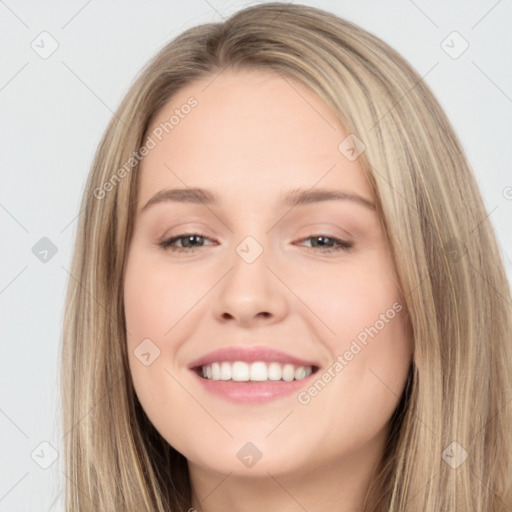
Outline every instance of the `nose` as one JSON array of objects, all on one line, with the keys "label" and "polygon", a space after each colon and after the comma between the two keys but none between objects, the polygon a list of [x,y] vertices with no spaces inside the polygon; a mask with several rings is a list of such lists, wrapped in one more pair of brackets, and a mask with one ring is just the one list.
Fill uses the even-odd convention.
[{"label": "nose", "polygon": [[234,256],[231,269],[219,284],[214,302],[214,315],[219,322],[228,323],[242,327],[248,327],[271,324],[280,321],[287,315],[289,306],[286,294],[286,289],[276,276],[274,270],[270,270],[267,266],[265,252],[253,262],[249,263],[237,254]]}]

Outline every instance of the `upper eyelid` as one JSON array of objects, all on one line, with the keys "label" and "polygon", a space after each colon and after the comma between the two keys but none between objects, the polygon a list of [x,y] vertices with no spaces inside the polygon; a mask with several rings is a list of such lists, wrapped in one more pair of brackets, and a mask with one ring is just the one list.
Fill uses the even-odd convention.
[{"label": "upper eyelid", "polygon": [[[335,238],[350,239],[354,238],[354,235],[342,227],[329,223],[324,224],[335,226],[330,228],[322,227],[317,228],[311,227],[323,224],[321,223],[313,223],[304,225],[300,228],[306,230],[313,232],[307,236],[327,236]],[[207,230],[214,233],[211,236],[206,234],[201,228],[191,227],[190,229],[184,228],[182,232],[179,232],[175,235],[163,236],[166,240],[173,238],[190,235],[199,235],[205,238],[210,238],[215,237],[218,239],[223,237],[210,228]],[[328,231],[332,231],[334,229],[344,232],[340,235],[332,234],[328,234]]]},{"label": "upper eyelid", "polygon": [[[214,237],[204,234],[200,231],[190,231],[176,234],[171,236],[165,236],[162,240],[180,239],[189,236],[198,236],[213,241]],[[342,239],[344,238],[337,235],[330,234],[324,231],[314,231],[313,233],[300,237],[299,240],[304,240],[309,238],[320,237],[322,236],[335,239]],[[348,238],[352,238],[348,234],[347,235]]]}]

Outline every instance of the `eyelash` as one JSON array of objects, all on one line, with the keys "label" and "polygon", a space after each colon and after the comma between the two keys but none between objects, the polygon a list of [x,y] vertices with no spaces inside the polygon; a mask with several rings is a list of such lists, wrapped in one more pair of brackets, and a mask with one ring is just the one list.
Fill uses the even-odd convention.
[{"label": "eyelash", "polygon": [[[201,247],[194,247],[188,248],[171,245],[179,240],[192,237],[198,237],[202,239],[207,239],[209,238],[198,233],[184,233],[158,243],[158,245],[165,250],[169,250],[176,253],[192,252]],[[316,238],[331,239],[338,246],[323,248],[322,247],[318,248],[323,254],[328,254],[343,251],[347,251],[353,247],[353,243],[345,241],[335,237],[319,234],[302,239],[301,242]],[[311,246],[311,249],[318,249],[316,248]]]}]

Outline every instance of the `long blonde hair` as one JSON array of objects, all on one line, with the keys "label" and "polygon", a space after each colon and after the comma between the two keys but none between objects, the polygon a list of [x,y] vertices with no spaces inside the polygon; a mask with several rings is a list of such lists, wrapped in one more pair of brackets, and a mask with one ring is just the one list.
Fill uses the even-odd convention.
[{"label": "long blonde hair", "polygon": [[409,381],[392,420],[386,452],[366,496],[364,511],[474,511],[496,512],[512,508],[511,471],[512,328],[510,291],[496,241],[473,175],[449,121],[423,80],[399,54],[373,35],[327,12],[306,6],[271,3],[244,9],[222,23],[211,23],[189,29],[162,49],[137,78],[110,123],[98,148],[84,193],[67,296],[62,353],[62,395],[66,468],[66,510],[71,512],[99,510],[134,511],[176,511],[190,508],[190,486],[185,458],[169,446],[147,419],[136,397],[129,372],[123,302],[123,274],[133,226],[137,185],[137,160],[126,166],[143,144],[152,119],[177,90],[195,80],[214,76],[227,68],[273,69],[286,80],[292,78],[305,83],[334,110],[348,132],[356,135],[367,147],[359,158],[373,188],[394,259],[410,325],[414,351]]}]

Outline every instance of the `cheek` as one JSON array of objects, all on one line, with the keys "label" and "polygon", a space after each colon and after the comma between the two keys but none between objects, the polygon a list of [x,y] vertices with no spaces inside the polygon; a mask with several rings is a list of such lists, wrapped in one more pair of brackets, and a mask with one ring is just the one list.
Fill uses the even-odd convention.
[{"label": "cheek", "polygon": [[164,362],[167,358],[164,341],[165,335],[177,321],[173,318],[177,315],[176,309],[180,302],[176,300],[177,291],[176,286],[171,285],[172,276],[165,276],[144,254],[135,247],[131,251],[125,272],[124,293],[124,308],[127,331],[127,344],[129,364],[133,382],[136,391],[142,404],[150,404],[158,406],[162,396],[153,391],[162,387],[162,380],[166,380],[164,375],[166,365]]},{"label": "cheek", "polygon": [[133,341],[139,338],[154,337],[159,338],[172,327],[174,312],[179,302],[175,300],[176,288],[167,283],[153,270],[137,270],[132,272],[128,271],[125,286],[124,304],[127,326]]},{"label": "cheek", "polygon": [[154,425],[161,428],[172,438],[179,437],[180,431],[173,416],[167,414],[171,410],[187,410],[187,417],[192,421],[199,421],[204,413],[190,408],[190,397],[179,383],[183,376],[175,373],[180,345],[190,337],[202,313],[201,308],[203,304],[201,300],[218,280],[218,273],[208,269],[188,271],[170,267],[166,259],[140,249],[135,245],[130,253],[125,273],[124,292],[124,307],[127,330],[127,346],[130,371],[134,387],[140,402]]},{"label": "cheek", "polygon": [[190,398],[178,383],[173,368],[174,348],[168,347],[169,332],[181,327],[180,320],[198,299],[197,292],[193,293],[194,286],[185,286],[182,275],[176,272],[170,273],[157,264],[135,247],[130,254],[126,269],[124,288],[124,307],[127,329],[127,343],[129,367],[133,385],[138,399],[151,422],[163,436],[168,439],[180,439],[182,428],[173,411],[187,411],[189,421],[199,422],[202,418],[199,412],[190,408]]},{"label": "cheek", "polygon": [[168,339],[169,334],[194,307],[205,293],[212,287],[213,277],[203,272],[182,271],[178,268],[171,269],[165,263],[165,259],[155,259],[135,250],[130,258],[126,269],[124,301],[125,313],[129,336],[134,343],[137,339],[152,338],[163,346],[164,339]]},{"label": "cheek", "polygon": [[346,262],[337,266],[331,265],[316,266],[307,278],[300,277],[295,279],[292,273],[287,277],[298,297],[304,297],[304,302],[319,322],[315,330],[322,334],[322,339],[333,352],[345,351],[346,342],[359,335],[364,339],[365,329],[377,324],[378,328],[382,327],[381,315],[385,315],[385,326],[389,324],[388,320],[397,316],[393,304],[399,300],[399,292],[394,274],[390,266],[382,256],[378,254],[367,261]]},{"label": "cheek", "polygon": [[[325,420],[325,431],[333,424],[346,427],[369,437],[383,426],[397,405],[403,390],[410,364],[412,348],[405,312],[391,267],[383,257],[360,266],[352,265],[341,266],[335,271],[317,272],[315,280],[310,279],[301,284],[296,282],[295,287],[303,286],[297,294],[308,298],[308,306],[321,323],[316,320],[317,332],[323,334],[320,340],[329,354],[330,362],[318,375],[312,386],[299,395],[299,401],[304,407],[304,417],[317,417],[317,426]],[[333,443],[341,442],[333,438]]]}]

